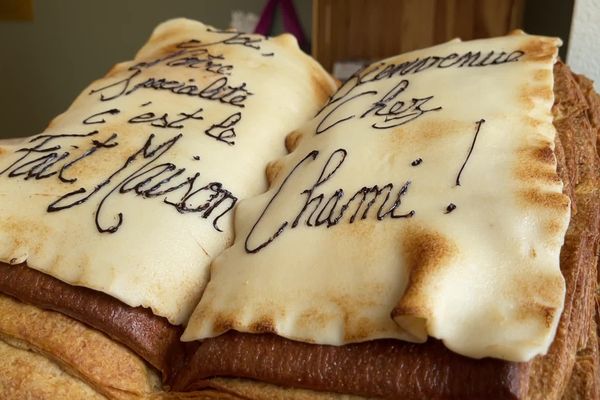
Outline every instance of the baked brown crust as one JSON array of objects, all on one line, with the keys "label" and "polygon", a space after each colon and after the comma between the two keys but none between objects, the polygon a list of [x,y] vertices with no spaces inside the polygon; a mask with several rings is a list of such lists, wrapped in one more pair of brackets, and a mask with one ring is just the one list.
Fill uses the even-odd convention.
[{"label": "baked brown crust", "polygon": [[598,339],[596,331],[596,324],[594,320],[590,327],[587,337],[587,345],[583,348],[577,351],[575,363],[568,383],[562,399],[597,399],[600,397],[599,384],[600,375],[598,374],[599,368]]},{"label": "baked brown crust", "polygon": [[72,377],[44,356],[12,346],[5,342],[0,340],[0,379],[0,398],[7,400],[21,400],[25,398],[43,400],[50,400],[60,398],[76,400],[105,400],[106,398],[81,381]]},{"label": "baked brown crust", "polygon": [[236,399],[277,400],[339,400],[342,396],[344,400],[366,400],[361,396],[341,395],[336,393],[316,391],[278,386],[257,381],[237,378],[213,378],[206,381],[207,388],[212,388],[218,390],[222,393],[232,396]]},{"label": "baked brown crust", "polygon": [[[547,355],[533,360],[531,370],[528,399],[559,399],[567,390],[567,385],[577,359],[578,350],[586,347],[589,328],[594,318],[594,303],[597,284],[597,255],[600,220],[599,205],[600,163],[598,159],[597,137],[600,120],[600,98],[593,91],[590,81],[579,78],[571,72],[567,66],[559,62],[555,67],[555,88],[554,123],[558,134],[557,151],[559,163],[559,173],[565,185],[565,192],[571,192],[572,208],[572,217],[561,253],[561,268],[567,287],[565,306],[555,339]],[[565,161],[561,163],[560,153],[564,154]]]},{"label": "baked brown crust", "polygon": [[156,316],[148,309],[140,307],[132,308],[110,296],[90,289],[70,285],[48,275],[27,267],[25,264],[11,265],[0,263],[0,292],[14,297],[22,301],[42,308],[60,312],[95,328],[128,347],[161,372],[164,381],[166,383],[173,370],[179,368],[183,363],[186,345],[179,341],[183,328],[172,325],[164,318]]},{"label": "baked brown crust", "polygon": [[157,371],[129,349],[90,327],[60,313],[41,309],[21,302],[8,296],[0,295],[0,371],[0,399],[7,400],[37,399],[44,400],[72,399],[151,400],[179,400],[236,399],[240,398],[222,391],[209,388],[201,391],[187,393],[165,392]]},{"label": "baked brown crust", "polygon": [[160,390],[160,380],[157,373],[140,358],[124,346],[117,343],[98,331],[90,328],[60,313],[42,310],[36,307],[22,303],[9,297],[0,295],[0,308],[2,312],[0,320],[1,339],[45,356],[63,370],[80,379],[96,391],[106,397],[119,399],[136,398]]}]

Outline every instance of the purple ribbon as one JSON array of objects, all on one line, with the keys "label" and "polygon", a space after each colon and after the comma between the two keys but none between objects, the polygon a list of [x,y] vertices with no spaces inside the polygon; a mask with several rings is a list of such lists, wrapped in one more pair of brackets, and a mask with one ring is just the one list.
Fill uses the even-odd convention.
[{"label": "purple ribbon", "polygon": [[283,22],[285,31],[290,33],[295,36],[302,48],[306,43],[306,39],[304,34],[297,14],[293,4],[292,0],[268,0],[262,12],[258,23],[255,29],[255,33],[261,34],[265,36],[270,34],[277,6],[281,6],[281,10],[283,18]]}]

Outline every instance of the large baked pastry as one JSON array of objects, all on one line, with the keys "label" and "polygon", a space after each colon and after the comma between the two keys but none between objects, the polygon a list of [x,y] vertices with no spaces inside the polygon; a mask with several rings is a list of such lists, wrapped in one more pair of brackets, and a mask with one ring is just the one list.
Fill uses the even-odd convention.
[{"label": "large baked pastry", "polygon": [[[238,201],[268,188],[264,171],[269,160],[285,154],[284,137],[314,115],[334,91],[337,83],[313,60],[302,52],[291,34],[272,38],[215,29],[194,21],[180,19],[161,23],[133,60],[115,65],[106,76],[87,87],[65,113],[54,119],[43,133],[19,142],[2,145],[0,151],[0,334],[12,348],[29,349],[46,356],[105,396],[144,395],[168,388],[175,370],[183,366],[186,349],[179,336],[207,281],[211,259],[233,242],[232,214]],[[17,364],[4,364],[0,380],[0,398],[18,397],[18,383],[28,381]]]},{"label": "large baked pastry", "polygon": [[393,399],[532,399],[595,398],[599,397],[597,323],[598,173],[599,100],[588,80],[574,75],[556,59],[559,40],[516,32],[506,37],[468,42],[455,41],[372,64],[349,79],[312,121],[286,139],[291,154],[269,165],[270,191],[239,203],[235,216],[236,242],[212,263],[210,280],[182,338],[199,343],[187,367],[178,374],[174,388],[181,391],[214,388],[253,398],[270,398],[273,389],[229,379],[234,376],[289,388]]},{"label": "large baked pastry", "polygon": [[[396,398],[524,399],[595,398],[599,397],[597,322],[598,153],[596,144],[600,129],[600,100],[587,79],[574,75],[556,59],[557,39],[515,34],[502,38],[469,42],[456,41],[372,64],[345,83],[311,122],[291,133],[285,142],[291,153],[268,166],[269,191],[238,203],[235,216],[235,243],[212,263],[209,282],[183,334],[184,343],[170,339],[171,347],[153,343],[146,346],[164,358],[166,388],[153,372],[158,367],[123,339],[112,340],[82,320],[44,309],[56,301],[56,293],[21,291],[20,300],[0,296],[0,331],[6,341],[0,348],[11,365],[0,369],[0,393],[7,398],[78,398],[228,398],[275,399]],[[26,274],[44,289],[49,276],[26,266],[5,266],[2,291],[11,294]],[[128,310],[109,298],[94,296],[95,301],[110,301],[111,316]],[[151,321],[157,339],[167,337],[157,323]]]}]

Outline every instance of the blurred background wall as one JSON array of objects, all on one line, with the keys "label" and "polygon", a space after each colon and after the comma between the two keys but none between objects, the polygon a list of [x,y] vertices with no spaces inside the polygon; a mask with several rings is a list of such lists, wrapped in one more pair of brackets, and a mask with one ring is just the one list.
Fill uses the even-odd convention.
[{"label": "blurred background wall", "polygon": [[595,87],[596,91],[600,92],[600,0],[577,0],[572,21],[570,36],[570,41],[573,45],[569,47],[567,59],[571,67],[576,71],[584,74],[595,81]]},{"label": "blurred background wall", "polygon": [[[0,17],[3,4],[22,2],[31,3],[32,19],[19,21],[0,19],[0,138],[27,136],[41,132],[53,117],[66,109],[79,92],[93,80],[103,75],[116,62],[130,59],[149,36],[154,26],[166,19],[183,16],[199,20],[220,28],[229,27],[234,9],[259,15],[267,0],[20,0],[0,0]],[[569,36],[573,0],[523,0],[522,26],[530,33],[560,36],[566,42]],[[311,38],[313,1],[309,0],[295,0],[295,5],[306,35]],[[274,33],[282,32],[281,16],[277,15],[273,28]],[[381,0],[368,0],[369,7],[376,7]],[[452,0],[429,0],[439,3]],[[388,25],[387,30],[396,28]]]}]

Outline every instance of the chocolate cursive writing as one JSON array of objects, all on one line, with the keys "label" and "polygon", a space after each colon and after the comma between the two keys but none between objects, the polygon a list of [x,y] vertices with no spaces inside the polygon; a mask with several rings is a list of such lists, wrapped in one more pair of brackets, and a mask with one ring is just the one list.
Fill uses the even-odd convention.
[{"label": "chocolate cursive writing", "polygon": [[477,51],[468,51],[462,54],[454,53],[443,56],[429,56],[422,58],[417,58],[400,63],[390,63],[382,62],[370,65],[358,71],[349,78],[340,88],[336,97],[340,95],[346,95],[355,88],[362,85],[383,80],[412,75],[431,69],[462,68],[468,68],[487,67],[520,61],[525,52],[520,50],[516,50],[508,53],[504,51],[499,52],[493,50],[486,52]]},{"label": "chocolate cursive writing", "polygon": [[[371,106],[358,117],[359,120],[369,116],[375,116],[379,120],[371,125],[374,129],[387,129],[399,126],[410,122],[430,112],[442,110],[442,106],[426,108],[427,103],[431,101],[434,96],[428,96],[419,98],[403,99],[397,97],[409,87],[409,80],[403,79],[380,98],[371,104]],[[326,112],[324,116],[316,127],[316,134],[320,134],[337,125],[352,119],[358,118],[356,114],[347,115],[351,112],[344,112],[345,108],[353,103],[356,99],[366,96],[370,97],[379,95],[376,90],[368,90],[346,98],[340,97],[330,102],[321,112]]]},{"label": "chocolate cursive writing", "polygon": [[[186,174],[186,168],[181,168],[170,162],[159,162],[184,135],[178,134],[158,143],[155,134],[150,134],[142,146],[127,157],[125,162],[100,181],[69,192],[61,196],[46,207],[48,212],[57,212],[75,207],[96,199],[95,224],[100,233],[115,233],[124,222],[123,211],[113,214],[112,220],[107,222],[104,214],[110,200],[118,194],[132,193],[144,199],[163,197],[163,203],[171,206],[181,213],[196,213],[203,219],[212,219],[212,225],[218,231],[223,231],[217,222],[234,207],[238,199],[219,182],[200,183],[200,173]],[[0,175],[7,174],[8,178],[37,179],[45,179],[55,176],[64,183],[74,184],[79,178],[65,176],[66,172],[73,166],[103,149],[108,150],[120,144],[116,141],[118,135],[114,133],[103,139],[94,139],[98,134],[98,130],[83,134],[45,134],[34,137],[28,142],[32,145],[17,150],[16,153],[22,155],[1,171]],[[90,137],[92,145],[80,155],[72,157],[69,151],[63,151],[62,139],[84,139]]]},{"label": "chocolate cursive writing", "polygon": [[247,88],[245,83],[235,86],[230,85],[228,78],[224,76],[217,79],[206,84],[198,86],[194,84],[195,80],[191,79],[184,81],[173,80],[165,78],[150,77],[138,83],[132,84],[132,82],[141,72],[141,70],[134,70],[128,77],[96,89],[91,90],[90,94],[100,93],[100,101],[109,101],[123,96],[127,96],[135,92],[140,89],[148,89],[168,91],[177,95],[192,96],[207,100],[211,100],[237,107],[244,107],[244,103],[249,96],[254,95]]},{"label": "chocolate cursive writing", "polygon": [[158,115],[153,112],[147,112],[133,117],[128,120],[128,123],[134,124],[141,123],[145,123],[155,127],[180,129],[184,128],[183,122],[190,120],[202,120],[204,119],[201,114],[204,108],[200,108],[192,113],[183,112],[179,112],[176,118],[170,118],[168,113],[162,113],[162,115]]},{"label": "chocolate cursive writing", "polygon": [[[258,45],[264,38],[257,36],[251,36],[235,32],[218,31],[209,29],[209,32],[226,36],[210,42],[204,42],[194,39],[177,44],[174,51],[152,60],[139,62],[126,69],[131,72],[125,78],[91,90],[90,94],[100,94],[100,101],[109,101],[123,96],[127,96],[141,89],[165,90],[177,95],[195,96],[207,100],[214,100],[237,107],[244,107],[245,99],[254,94],[248,90],[246,83],[235,85],[230,84],[229,77],[234,67],[228,64],[224,64],[225,59],[222,54],[211,54],[207,48],[216,44],[231,45],[240,45],[254,49],[261,49]],[[141,73],[161,64],[170,68],[179,67],[196,69],[200,68],[220,76],[214,80],[195,85],[195,79],[181,80],[170,79],[163,77],[150,76],[138,81]]]},{"label": "chocolate cursive writing", "polygon": [[485,119],[479,119],[475,124],[476,127],[474,137],[464,162],[461,167],[457,175],[455,183],[456,187],[461,185],[460,180],[461,175],[472,153],[480,131],[482,124],[486,122]]},{"label": "chocolate cursive writing", "polygon": [[[287,190],[296,190],[286,184],[296,172],[312,161],[316,161],[320,153],[315,149],[295,165],[267,204],[245,239],[245,250],[249,253],[256,253],[267,246],[287,231],[302,225],[309,227],[318,227],[324,225],[328,228],[343,222],[354,223],[357,218],[362,220],[367,219],[372,208],[378,203],[379,206],[374,214],[377,220],[403,218],[409,218],[415,215],[414,210],[403,213],[398,212],[403,197],[408,192],[410,181],[403,182],[393,196],[394,188],[393,182],[382,185],[364,186],[345,200],[345,194],[342,188],[336,190],[332,193],[319,193],[320,187],[330,180],[342,166],[348,154],[346,149],[338,149],[331,153],[321,169],[313,184],[299,193],[305,198],[300,209],[274,229],[269,237],[257,239],[255,232],[267,217],[272,206],[283,192]],[[345,220],[346,212],[351,209],[353,213]]]},{"label": "chocolate cursive writing", "polygon": [[387,129],[402,125],[421,117],[429,112],[441,110],[441,106],[426,106],[435,96],[415,96],[405,99],[398,99],[398,95],[406,90],[410,86],[410,81],[404,78],[382,97],[372,103],[370,107],[361,114],[355,114],[349,111],[345,112],[348,105],[354,103],[359,98],[379,96],[379,91],[372,89],[364,90],[357,93],[357,89],[367,84],[385,80],[417,74],[430,69],[463,68],[490,67],[519,61],[525,52],[521,50],[516,50],[509,52],[492,50],[487,52],[475,51],[468,51],[462,54],[454,53],[442,56],[429,56],[422,58],[417,58],[399,63],[393,63],[381,62],[367,66],[353,74],[338,90],[316,115],[324,115],[316,129],[316,134],[322,133],[337,125],[356,118],[361,119],[371,115],[382,119],[372,124],[374,129]]},{"label": "chocolate cursive writing", "polygon": [[232,114],[227,117],[221,122],[214,124],[209,128],[205,130],[205,134],[229,145],[235,145],[234,139],[236,136],[235,127],[242,117],[241,112],[237,112]]}]

